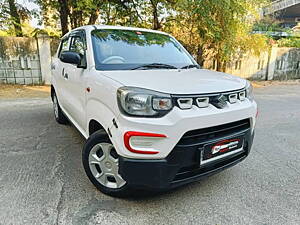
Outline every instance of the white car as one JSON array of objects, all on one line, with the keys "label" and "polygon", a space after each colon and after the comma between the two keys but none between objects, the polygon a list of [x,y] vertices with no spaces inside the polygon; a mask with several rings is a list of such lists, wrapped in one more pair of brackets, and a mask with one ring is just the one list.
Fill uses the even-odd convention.
[{"label": "white car", "polygon": [[253,98],[251,85],[248,81],[228,74],[202,69],[178,41],[167,33],[145,29],[113,26],[84,26],[70,32],[64,36],[52,64],[52,79],[51,94],[53,102],[55,118],[58,123],[64,124],[70,121],[87,140],[84,146],[82,156],[83,165],[87,175],[93,184],[104,193],[115,196],[127,196],[135,190],[167,190],[200,179],[234,165],[246,158],[250,151],[253,139],[257,112],[257,105]]}]

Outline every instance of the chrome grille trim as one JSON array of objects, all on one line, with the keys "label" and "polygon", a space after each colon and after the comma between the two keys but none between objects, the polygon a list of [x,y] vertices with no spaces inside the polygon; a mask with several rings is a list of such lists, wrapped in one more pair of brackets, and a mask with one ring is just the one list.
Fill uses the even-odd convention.
[{"label": "chrome grille trim", "polygon": [[[247,90],[244,88],[242,89],[232,91],[215,93],[203,94],[181,94],[183,95],[177,94],[171,95],[173,100],[173,104],[178,107],[182,109],[188,109],[186,108],[181,108],[179,103],[178,105],[178,100],[187,99],[193,99],[193,101],[192,105],[194,105],[200,108],[203,108],[198,106],[198,102],[197,99],[209,98],[209,104],[213,105],[217,108],[221,109],[227,106],[229,104],[219,104],[221,105],[216,104],[216,102],[220,96],[225,96],[226,98],[226,103],[233,104],[235,104],[238,100],[242,101],[244,100],[240,99],[240,93],[244,92]],[[231,101],[230,103],[229,97],[231,96],[236,96],[236,101]]]}]

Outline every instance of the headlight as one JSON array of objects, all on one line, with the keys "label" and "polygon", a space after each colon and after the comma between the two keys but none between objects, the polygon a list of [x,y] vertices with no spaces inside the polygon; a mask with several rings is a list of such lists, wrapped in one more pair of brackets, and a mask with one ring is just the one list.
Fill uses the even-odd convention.
[{"label": "headlight", "polygon": [[246,97],[251,101],[255,100],[254,99],[253,90],[253,88],[250,82],[248,81],[247,80],[246,89]]},{"label": "headlight", "polygon": [[126,114],[133,116],[143,116],[156,117],[160,117],[168,113],[173,107],[172,101],[170,95],[149,90],[140,88],[128,87],[120,87],[117,92],[118,104],[121,111]]}]

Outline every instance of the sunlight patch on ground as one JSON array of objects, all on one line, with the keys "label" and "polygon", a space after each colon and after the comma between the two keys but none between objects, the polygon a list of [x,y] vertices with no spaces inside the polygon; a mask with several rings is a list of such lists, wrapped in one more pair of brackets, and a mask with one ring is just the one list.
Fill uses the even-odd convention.
[{"label": "sunlight patch on ground", "polygon": [[16,85],[11,85],[1,84],[0,87],[0,99],[3,98],[7,99],[14,98],[42,98],[49,97],[50,95],[50,86],[36,86]]}]

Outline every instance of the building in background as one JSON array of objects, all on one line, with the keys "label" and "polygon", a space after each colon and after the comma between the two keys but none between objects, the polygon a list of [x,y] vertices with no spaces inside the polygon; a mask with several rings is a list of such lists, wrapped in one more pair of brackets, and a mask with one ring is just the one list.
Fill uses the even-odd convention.
[{"label": "building in background", "polygon": [[272,1],[272,3],[263,9],[263,16],[272,16],[277,19],[281,21],[281,26],[285,28],[292,28],[296,29],[300,22],[300,0],[275,0],[277,1]]}]

